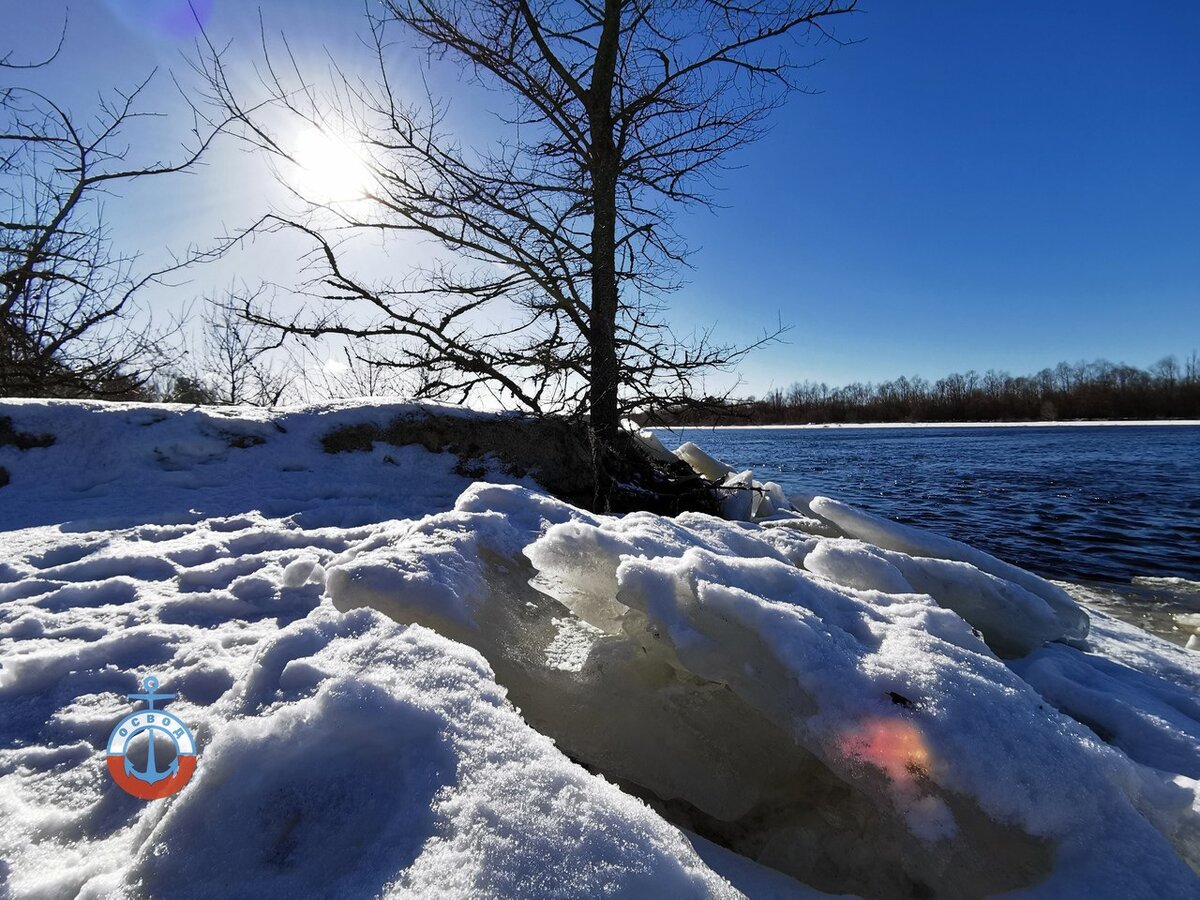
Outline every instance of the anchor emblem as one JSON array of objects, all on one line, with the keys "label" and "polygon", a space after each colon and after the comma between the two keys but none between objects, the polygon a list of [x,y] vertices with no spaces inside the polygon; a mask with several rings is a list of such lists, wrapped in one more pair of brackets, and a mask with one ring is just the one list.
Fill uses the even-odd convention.
[{"label": "anchor emblem", "polygon": [[[155,706],[176,698],[174,693],[158,693],[159,680],[150,675],[143,680],[143,692],[125,695],[131,700],[147,702],[146,708],[127,715],[119,722],[110,735],[107,751],[108,768],[116,783],[129,793],[142,799],[158,799],[175,793],[188,782],[196,767],[195,742],[189,729],[176,717]],[[134,738],[144,734],[147,740],[147,756],[144,768],[138,769],[128,757],[128,750]],[[155,736],[168,738],[175,746],[175,758],[163,769],[158,769]]]}]

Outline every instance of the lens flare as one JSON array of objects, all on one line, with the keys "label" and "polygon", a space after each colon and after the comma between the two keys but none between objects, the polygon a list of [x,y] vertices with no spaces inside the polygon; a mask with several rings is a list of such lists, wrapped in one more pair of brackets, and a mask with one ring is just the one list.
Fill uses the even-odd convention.
[{"label": "lens flare", "polygon": [[104,0],[105,7],[130,30],[171,39],[189,38],[195,36],[211,18],[215,0]]},{"label": "lens flare", "polygon": [[844,734],[840,741],[840,750],[847,757],[865,762],[880,769],[897,785],[907,786],[928,775],[932,764],[931,753],[920,729],[910,721],[894,718],[873,718],[860,723],[857,728]]}]

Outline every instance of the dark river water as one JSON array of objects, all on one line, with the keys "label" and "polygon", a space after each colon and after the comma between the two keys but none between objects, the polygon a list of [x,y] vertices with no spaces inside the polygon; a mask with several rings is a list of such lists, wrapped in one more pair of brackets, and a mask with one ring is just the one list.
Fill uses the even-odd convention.
[{"label": "dark river water", "polygon": [[1127,585],[1136,580],[1178,578],[1200,582],[1200,426],[1077,426],[1055,427],[752,429],[683,429],[657,432],[669,447],[690,439],[737,470],[754,469],[756,480],[780,482],[787,491],[827,494],[884,516],[952,536],[1050,578]]}]

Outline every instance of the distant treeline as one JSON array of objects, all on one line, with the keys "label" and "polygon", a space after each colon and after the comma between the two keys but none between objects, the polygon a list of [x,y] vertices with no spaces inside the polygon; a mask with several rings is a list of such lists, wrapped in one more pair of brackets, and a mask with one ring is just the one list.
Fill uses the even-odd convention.
[{"label": "distant treeline", "polygon": [[769,392],[765,397],[715,401],[694,408],[665,410],[650,419],[669,425],[865,423],[892,422],[1049,421],[1063,419],[1141,419],[1200,418],[1200,357],[1194,352],[1182,363],[1174,356],[1164,358],[1146,370],[1102,360],[1072,364],[1062,363],[1032,375],[1015,377],[1005,372],[951,374],[932,383],[916,375],[876,384],[856,383],[841,387],[807,381]]}]

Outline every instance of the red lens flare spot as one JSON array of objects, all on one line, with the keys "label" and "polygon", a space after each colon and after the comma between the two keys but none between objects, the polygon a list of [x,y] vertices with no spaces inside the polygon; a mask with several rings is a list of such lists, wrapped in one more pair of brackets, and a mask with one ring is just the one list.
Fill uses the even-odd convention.
[{"label": "red lens flare spot", "polygon": [[928,774],[931,767],[931,753],[920,729],[908,720],[889,718],[877,718],[864,721],[855,729],[843,735],[838,747],[845,756],[868,763],[883,771],[892,781],[902,785],[907,785]]}]

